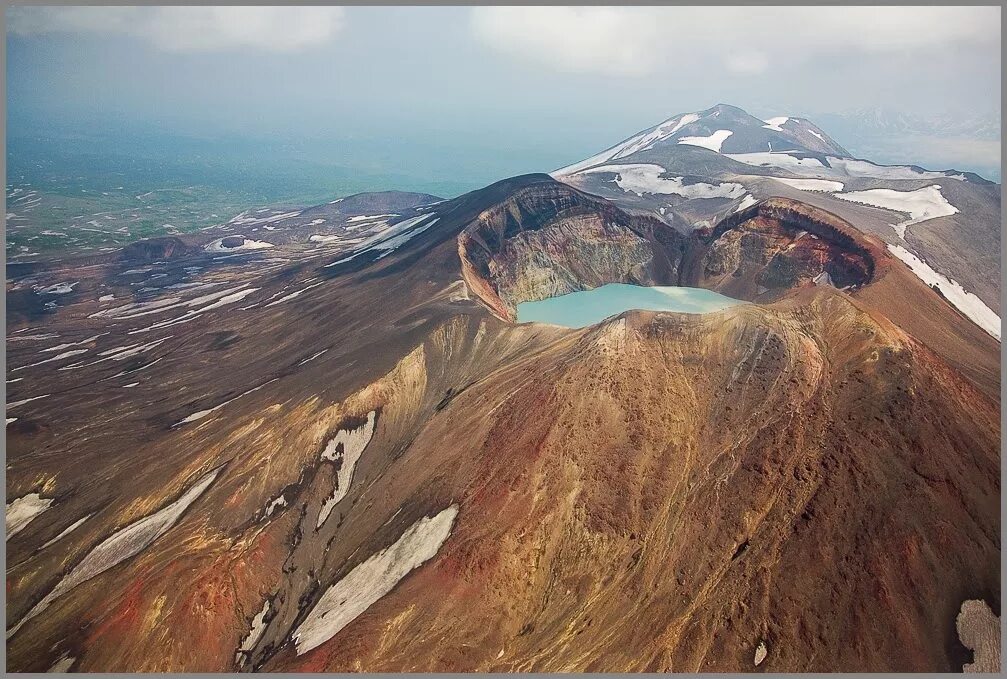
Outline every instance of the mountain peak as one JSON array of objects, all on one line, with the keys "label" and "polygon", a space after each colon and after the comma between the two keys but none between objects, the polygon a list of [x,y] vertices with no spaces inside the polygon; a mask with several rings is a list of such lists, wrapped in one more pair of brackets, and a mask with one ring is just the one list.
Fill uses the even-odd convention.
[{"label": "mountain peak", "polygon": [[703,112],[704,113],[730,113],[748,116],[750,115],[748,112],[741,108],[730,104],[719,103]]},{"label": "mountain peak", "polygon": [[659,149],[675,154],[683,146],[701,147],[718,153],[733,154],[785,151],[818,156],[850,157],[848,152],[811,122],[799,117],[783,116],[762,120],[733,105],[720,103],[712,107],[696,112],[679,114],[633,136],[587,159],[556,171],[554,175],[567,175],[595,166]]}]

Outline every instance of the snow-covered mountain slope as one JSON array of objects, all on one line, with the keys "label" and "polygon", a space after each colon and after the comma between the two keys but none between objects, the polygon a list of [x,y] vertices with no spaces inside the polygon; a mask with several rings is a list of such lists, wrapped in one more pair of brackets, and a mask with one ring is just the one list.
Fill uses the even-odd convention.
[{"label": "snow-covered mountain slope", "polygon": [[[853,157],[813,122],[797,116],[779,116],[761,120],[736,107],[721,104],[704,111],[679,114],[600,153],[554,172],[553,177],[583,190],[607,198],[627,208],[652,214],[682,232],[704,227],[760,200],[777,196],[800,200],[835,213],[865,231],[908,251],[999,313],[1000,269],[1000,186],[976,175],[952,170],[930,170],[914,165],[885,165]],[[730,190],[707,190],[702,188],[728,186]]]}]

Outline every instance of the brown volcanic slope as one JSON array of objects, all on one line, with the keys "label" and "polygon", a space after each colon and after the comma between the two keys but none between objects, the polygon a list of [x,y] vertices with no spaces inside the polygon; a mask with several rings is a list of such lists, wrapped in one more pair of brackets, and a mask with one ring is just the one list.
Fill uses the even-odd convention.
[{"label": "brown volcanic slope", "polygon": [[[51,324],[20,336],[59,332],[47,344],[81,343],[49,353],[9,340],[12,402],[49,394],[10,409],[7,500],[36,493],[55,502],[8,540],[8,668],[96,670],[753,670],[760,642],[768,651],[758,670],[952,670],[969,659],[955,637],[955,617],[963,600],[983,598],[999,613],[999,346],[847,223],[792,202],[763,203],[725,227],[681,237],[541,175],[514,178],[437,206],[410,230],[353,252],[205,267],[197,281],[255,286],[243,299],[181,320],[178,309],[131,318],[90,315],[103,306],[83,299],[60,310]],[[776,301],[700,316],[632,311],[580,331],[507,321],[519,301],[612,281],[729,286],[745,298]],[[107,348],[160,341],[137,355],[94,363]],[[849,277],[847,291],[809,283],[822,270]],[[18,370],[68,350],[84,353]]]}]

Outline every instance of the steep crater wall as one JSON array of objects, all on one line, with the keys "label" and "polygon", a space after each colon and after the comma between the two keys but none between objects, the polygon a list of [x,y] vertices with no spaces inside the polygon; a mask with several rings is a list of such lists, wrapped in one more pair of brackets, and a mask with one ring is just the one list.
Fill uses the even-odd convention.
[{"label": "steep crater wall", "polygon": [[466,283],[499,316],[513,320],[517,303],[548,298],[613,282],[633,283],[642,285],[675,284],[688,239],[654,218],[626,213],[609,202],[551,180],[516,190],[504,200],[481,212],[458,236],[459,251]]},{"label": "steep crater wall", "polygon": [[770,302],[794,288],[819,284],[851,289],[867,284],[877,275],[879,263],[888,260],[881,247],[833,214],[790,199],[770,199],[722,219],[716,226],[684,235],[652,217],[623,211],[610,202],[557,182],[545,180],[519,189],[480,213],[457,237],[465,284],[500,317],[514,321],[518,304],[615,283],[703,287],[746,301]]},{"label": "steep crater wall", "polygon": [[867,284],[875,278],[888,259],[881,246],[832,213],[791,199],[771,198],[740,212],[728,216],[712,228],[697,230],[688,250],[687,262],[683,269],[683,277],[691,285],[712,289],[740,299],[764,302],[779,298],[790,289],[812,285],[829,285],[843,289],[854,289]]}]

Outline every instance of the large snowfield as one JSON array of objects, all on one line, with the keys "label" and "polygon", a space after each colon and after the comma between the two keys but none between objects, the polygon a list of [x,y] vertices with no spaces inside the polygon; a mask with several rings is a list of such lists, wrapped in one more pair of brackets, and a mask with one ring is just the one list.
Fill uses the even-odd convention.
[{"label": "large snowfield", "polygon": [[665,168],[655,164],[626,164],[624,165],[606,165],[583,171],[577,174],[602,173],[616,173],[615,183],[623,190],[641,195],[645,193],[678,195],[689,199],[704,198],[720,198],[733,199],[744,195],[746,189],[739,183],[726,183],[714,184],[704,183],[684,184],[684,177],[660,177],[666,172]]},{"label": "large snowfield", "polygon": [[933,185],[912,191],[901,191],[883,188],[834,194],[836,198],[908,214],[910,219],[892,225],[900,237],[904,239],[907,226],[939,217],[956,214],[959,210],[948,202],[941,192],[939,185]]}]

